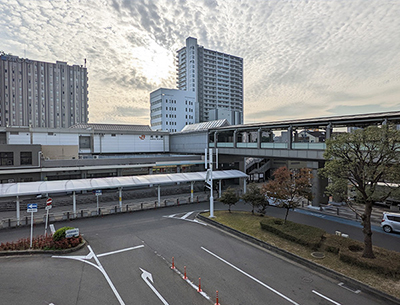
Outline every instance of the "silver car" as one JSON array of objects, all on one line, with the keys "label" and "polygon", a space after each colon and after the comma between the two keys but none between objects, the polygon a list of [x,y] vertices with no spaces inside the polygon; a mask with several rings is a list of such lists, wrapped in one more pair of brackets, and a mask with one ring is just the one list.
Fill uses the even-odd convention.
[{"label": "silver car", "polygon": [[383,214],[383,218],[381,222],[381,226],[385,232],[389,233],[393,231],[396,232],[400,232],[400,214],[398,213],[384,212]]}]

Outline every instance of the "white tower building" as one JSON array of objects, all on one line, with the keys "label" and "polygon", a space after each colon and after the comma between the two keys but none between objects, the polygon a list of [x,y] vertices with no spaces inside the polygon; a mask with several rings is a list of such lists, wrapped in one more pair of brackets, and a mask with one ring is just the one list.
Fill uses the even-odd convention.
[{"label": "white tower building", "polygon": [[159,130],[173,132],[181,131],[184,126],[196,123],[195,122],[195,95],[193,92],[174,89],[170,89],[160,88],[150,93],[150,104],[151,128],[154,130]]}]

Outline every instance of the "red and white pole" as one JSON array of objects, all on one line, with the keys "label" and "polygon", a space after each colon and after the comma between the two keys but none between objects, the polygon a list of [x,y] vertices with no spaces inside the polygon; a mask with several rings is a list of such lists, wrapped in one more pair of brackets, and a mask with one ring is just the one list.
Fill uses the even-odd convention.
[{"label": "red and white pole", "polygon": [[172,257],[172,265],[171,269],[175,269],[174,261],[174,257]]},{"label": "red and white pole", "polygon": [[220,305],[219,301],[218,292],[217,290],[216,293],[216,301],[215,305]]}]

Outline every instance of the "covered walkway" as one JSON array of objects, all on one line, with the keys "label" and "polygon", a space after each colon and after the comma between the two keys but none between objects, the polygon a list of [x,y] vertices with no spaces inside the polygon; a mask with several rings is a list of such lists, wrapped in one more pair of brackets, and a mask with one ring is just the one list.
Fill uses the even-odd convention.
[{"label": "covered walkway", "polygon": [[[106,189],[119,189],[119,204],[122,208],[122,191],[124,187],[139,187],[158,186],[158,206],[161,206],[160,190],[162,185],[168,185],[191,182],[191,199],[193,202],[193,184],[196,182],[205,182],[207,171],[202,172],[195,172],[167,174],[147,175],[85,179],[47,181],[27,182],[0,184],[0,198],[12,197],[16,197],[16,206],[17,220],[18,226],[20,221],[20,197],[29,195],[46,194],[49,196],[56,193],[72,193],[73,205],[73,214],[76,215],[76,192],[85,191],[100,191]],[[246,174],[238,170],[228,170],[224,171],[213,171],[213,180],[222,180],[240,178],[248,178]],[[247,186],[244,182],[244,188]]]}]

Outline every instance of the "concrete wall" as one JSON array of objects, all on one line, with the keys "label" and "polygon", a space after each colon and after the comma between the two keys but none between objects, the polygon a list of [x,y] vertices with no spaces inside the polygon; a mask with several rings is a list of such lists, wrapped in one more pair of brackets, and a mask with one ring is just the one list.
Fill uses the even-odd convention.
[{"label": "concrete wall", "polygon": [[49,160],[59,160],[78,159],[79,157],[79,149],[78,145],[42,145],[42,154],[44,159]]}]

